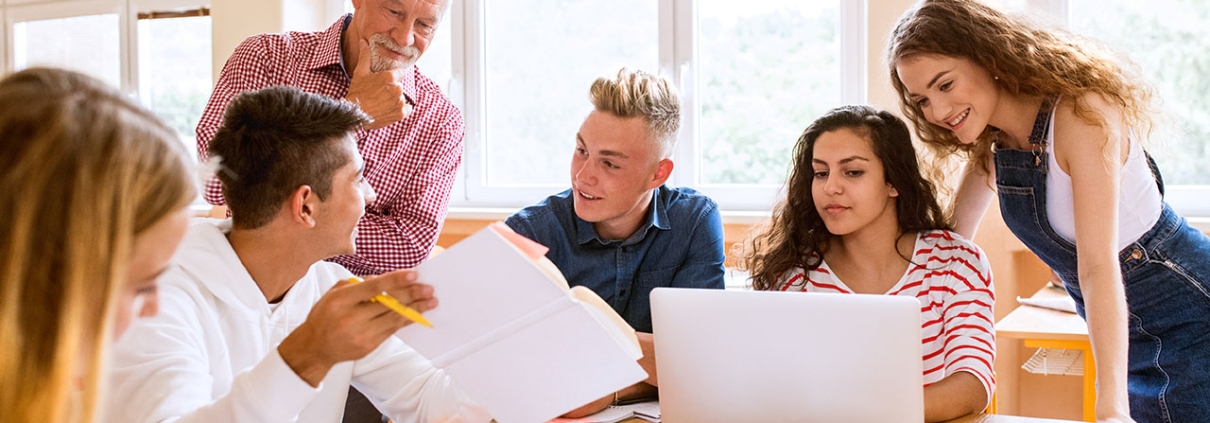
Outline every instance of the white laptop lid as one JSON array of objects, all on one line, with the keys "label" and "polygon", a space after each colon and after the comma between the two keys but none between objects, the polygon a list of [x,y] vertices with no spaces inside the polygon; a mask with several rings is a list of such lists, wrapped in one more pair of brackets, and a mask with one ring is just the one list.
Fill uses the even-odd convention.
[{"label": "white laptop lid", "polygon": [[920,305],[914,298],[882,295],[799,293],[658,288],[651,292],[652,312],[663,422],[672,423],[745,422],[845,422],[918,423],[923,422],[922,353]]}]

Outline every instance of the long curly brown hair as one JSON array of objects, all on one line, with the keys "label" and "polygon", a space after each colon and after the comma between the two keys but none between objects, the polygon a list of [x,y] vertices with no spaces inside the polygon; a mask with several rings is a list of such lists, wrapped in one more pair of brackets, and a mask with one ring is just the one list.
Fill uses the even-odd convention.
[{"label": "long curly brown hair", "polygon": [[909,130],[904,122],[889,112],[862,105],[849,105],[830,110],[807,127],[796,142],[792,165],[786,188],[787,198],[777,205],[768,224],[755,230],[741,246],[741,269],[749,271],[753,288],[757,290],[774,290],[784,273],[794,268],[813,269],[820,265],[820,258],[835,235],[829,232],[815,206],[811,191],[814,172],[812,162],[815,143],[822,134],[842,129],[850,129],[871,141],[875,155],[882,161],[886,181],[897,190],[896,207],[897,221],[902,234],[941,229],[952,230],[952,224],[944,215],[938,203],[934,184],[922,176]]},{"label": "long curly brown hair", "polygon": [[914,123],[917,136],[938,157],[949,157],[956,153],[987,167],[992,134],[997,130],[989,126],[974,144],[962,144],[950,130],[929,123],[900,80],[896,67],[901,59],[918,55],[937,55],[967,59],[998,77],[997,84],[1006,92],[1014,95],[1035,96],[1059,95],[1075,100],[1075,114],[1088,123],[1103,126],[1103,119],[1092,110],[1083,98],[1086,93],[1100,94],[1120,109],[1128,126],[1146,136],[1152,129],[1151,107],[1152,89],[1141,81],[1133,67],[1122,66],[1130,62],[1104,48],[1097,42],[1057,29],[1042,29],[1024,19],[1009,16],[975,0],[924,0],[900,18],[889,38],[885,54],[892,84],[898,93],[904,115]]}]

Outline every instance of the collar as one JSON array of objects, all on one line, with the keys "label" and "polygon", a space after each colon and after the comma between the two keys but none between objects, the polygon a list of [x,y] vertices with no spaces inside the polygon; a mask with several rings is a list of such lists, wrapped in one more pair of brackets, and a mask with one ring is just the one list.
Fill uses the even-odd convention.
[{"label": "collar", "polygon": [[[601,245],[629,245],[637,243],[646,237],[647,233],[653,228],[664,230],[670,229],[670,225],[662,195],[667,195],[665,186],[661,186],[653,191],[651,202],[643,221],[632,235],[622,241],[604,239],[599,236],[591,222],[587,222],[574,214],[574,198],[573,202],[573,214],[576,225],[576,240],[578,245],[583,245],[595,240]],[[574,189],[571,195],[575,195]]]},{"label": "collar", "polygon": [[[307,66],[308,71],[330,66],[339,66],[344,73],[351,78],[351,73],[343,59],[342,50],[343,37],[352,21],[353,14],[345,14],[320,35],[320,40],[316,52],[312,56]],[[399,81],[406,100],[413,106],[417,105],[415,69],[414,64],[409,72],[405,73],[404,77]]]},{"label": "collar", "polygon": [[316,50],[306,65],[306,69],[313,70],[329,66],[337,65],[344,69],[345,65],[343,59],[341,46],[344,32],[347,28],[351,21],[352,14],[346,14],[333,24],[329,28],[319,35],[319,43]]}]

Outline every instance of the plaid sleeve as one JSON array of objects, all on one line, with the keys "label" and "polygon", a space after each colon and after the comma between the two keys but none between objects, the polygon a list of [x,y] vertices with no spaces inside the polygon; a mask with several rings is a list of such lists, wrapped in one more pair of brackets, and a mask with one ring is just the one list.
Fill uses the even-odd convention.
[{"label": "plaid sleeve", "polygon": [[[446,118],[445,124],[434,128],[434,133],[420,135],[428,147],[426,153],[415,158],[421,162],[414,177],[403,180],[399,178],[384,178],[376,189],[380,191],[397,190],[403,194],[394,197],[381,195],[380,202],[368,206],[366,214],[358,224],[357,251],[355,256],[343,256],[333,260],[358,275],[377,274],[397,269],[414,267],[426,258],[434,245],[445,218],[456,171],[461,162],[463,148],[464,124],[456,110]],[[408,156],[403,160],[414,160]]]}]

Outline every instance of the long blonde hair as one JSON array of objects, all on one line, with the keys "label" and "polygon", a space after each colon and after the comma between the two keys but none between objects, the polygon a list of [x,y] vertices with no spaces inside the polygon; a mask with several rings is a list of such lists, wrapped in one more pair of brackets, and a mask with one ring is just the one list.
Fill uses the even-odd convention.
[{"label": "long blonde hair", "polygon": [[0,79],[0,338],[0,422],[67,421],[88,422],[95,413],[102,362],[134,238],[170,213],[183,209],[196,195],[195,179],[185,148],[174,132],[149,112],[97,80],[71,71],[35,67]]},{"label": "long blonde hair", "polygon": [[1075,100],[1075,114],[1089,123],[1103,126],[1105,122],[1084,102],[1083,93],[1099,93],[1121,110],[1127,124],[1141,135],[1148,135],[1152,128],[1152,89],[1142,82],[1133,67],[1123,66],[1127,61],[1093,41],[1056,29],[1042,29],[1022,19],[1006,15],[975,0],[924,0],[901,17],[890,35],[886,53],[891,82],[898,93],[904,115],[913,122],[917,136],[940,158],[958,153],[981,164],[987,165],[994,128],[989,127],[973,144],[962,144],[950,130],[929,123],[899,78],[896,67],[900,60],[917,55],[939,55],[967,59],[996,76],[998,85],[1007,92],[1016,95],[1039,96],[1058,95]]}]

